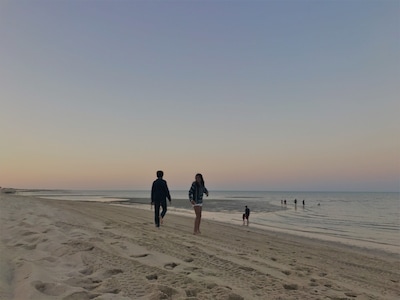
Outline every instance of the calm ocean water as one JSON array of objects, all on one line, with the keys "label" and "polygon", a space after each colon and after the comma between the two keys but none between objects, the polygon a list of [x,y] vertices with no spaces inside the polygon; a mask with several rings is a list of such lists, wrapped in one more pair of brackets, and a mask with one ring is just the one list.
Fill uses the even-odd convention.
[{"label": "calm ocean water", "polygon": [[[329,240],[372,249],[378,249],[393,253],[400,253],[400,200],[399,193],[359,193],[337,192],[270,192],[210,191],[210,196],[204,199],[203,218],[210,219],[243,226],[242,216],[245,204],[251,209],[250,222],[250,227],[254,227],[299,235],[325,240]],[[61,191],[47,191],[19,191],[20,195],[31,195],[49,199],[110,202],[120,205],[135,206],[143,209],[150,210],[150,191],[73,191],[69,190]],[[172,203],[168,208],[168,214],[179,214],[193,216],[192,208],[188,200],[188,191],[171,191]],[[287,205],[281,204],[286,199]],[[297,206],[293,203],[297,198]],[[301,205],[304,199],[305,205]]]}]

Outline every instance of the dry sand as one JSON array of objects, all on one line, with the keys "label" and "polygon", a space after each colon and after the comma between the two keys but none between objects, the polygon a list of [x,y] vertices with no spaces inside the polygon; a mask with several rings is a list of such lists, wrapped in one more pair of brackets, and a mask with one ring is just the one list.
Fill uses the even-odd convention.
[{"label": "dry sand", "polygon": [[[261,231],[251,227],[230,225],[204,220],[201,226],[202,233],[199,237],[192,234],[194,217],[190,218],[168,214],[161,229],[154,228],[152,211],[129,208],[102,203],[78,202],[36,199],[32,197],[0,194],[1,224],[0,299],[61,299],[65,300],[82,299],[312,299],[400,299],[400,287],[399,256],[342,245],[271,232]],[[206,204],[203,213],[207,214]]]}]

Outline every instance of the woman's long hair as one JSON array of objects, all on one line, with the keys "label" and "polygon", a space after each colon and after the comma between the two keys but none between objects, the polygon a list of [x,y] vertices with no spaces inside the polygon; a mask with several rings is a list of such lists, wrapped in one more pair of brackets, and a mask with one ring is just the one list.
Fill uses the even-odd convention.
[{"label": "woman's long hair", "polygon": [[197,186],[199,186],[199,184],[197,180],[197,177],[200,177],[201,185],[202,186],[204,187],[205,185],[204,180],[202,174],[198,173],[195,177],[196,179],[195,181]]}]

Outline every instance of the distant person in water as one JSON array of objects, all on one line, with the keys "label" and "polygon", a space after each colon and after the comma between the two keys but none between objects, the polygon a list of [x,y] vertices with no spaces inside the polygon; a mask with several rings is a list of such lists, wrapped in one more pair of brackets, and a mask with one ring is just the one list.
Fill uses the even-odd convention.
[{"label": "distant person in water", "polygon": [[[164,172],[160,170],[156,172],[157,178],[152,184],[151,197],[151,205],[154,205],[155,213],[155,219],[154,217],[156,227],[160,227],[160,223],[162,224],[164,218],[167,211],[167,204],[166,200],[168,199],[171,204],[171,198],[167,183],[163,178]],[[162,207],[162,211],[160,216],[160,206]]]},{"label": "distant person in water", "polygon": [[204,180],[202,174],[198,173],[195,177],[195,181],[193,182],[189,191],[189,200],[193,206],[196,215],[194,225],[194,230],[193,234],[200,234],[200,227],[202,211],[203,199],[203,195],[204,193],[208,197],[209,194],[207,189],[205,186]]},{"label": "distant person in water", "polygon": [[243,225],[245,225],[245,221],[247,221],[247,225],[249,225],[249,220],[250,210],[247,205],[246,207],[245,205],[245,213],[244,211],[242,218],[243,216]]}]

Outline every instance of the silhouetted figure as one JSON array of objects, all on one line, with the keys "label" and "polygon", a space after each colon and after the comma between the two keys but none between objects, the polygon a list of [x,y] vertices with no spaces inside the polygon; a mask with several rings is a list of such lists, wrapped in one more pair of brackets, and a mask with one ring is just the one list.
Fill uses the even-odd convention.
[{"label": "silhouetted figure", "polygon": [[247,225],[249,225],[249,220],[250,210],[247,205],[246,207],[245,205],[245,213],[243,213],[243,225],[245,225],[245,221],[247,221]]},{"label": "silhouetted figure", "polygon": [[[168,197],[168,199],[171,204],[171,198],[169,190],[166,181],[162,179],[163,175],[164,175],[163,171],[157,171],[157,178],[153,183],[151,193],[151,204],[154,205],[155,211],[155,225],[156,227],[160,227],[160,222],[161,220],[161,224],[164,218],[167,211],[167,204],[166,200]],[[160,205],[162,207],[161,218],[160,220]]]},{"label": "silhouetted figure", "polygon": [[201,217],[203,201],[203,195],[204,193],[208,197],[209,194],[204,182],[202,174],[197,173],[195,177],[195,181],[193,182],[189,191],[189,199],[193,206],[196,216],[194,226],[194,233],[192,234],[201,234],[200,229]]}]

